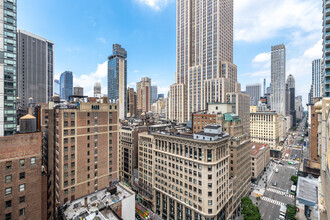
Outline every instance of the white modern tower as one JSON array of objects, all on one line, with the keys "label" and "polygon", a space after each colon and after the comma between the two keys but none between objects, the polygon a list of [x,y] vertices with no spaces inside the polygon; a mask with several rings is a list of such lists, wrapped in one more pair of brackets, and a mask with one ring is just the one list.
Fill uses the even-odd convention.
[{"label": "white modern tower", "polygon": [[322,59],[317,59],[312,61],[312,82],[313,92],[312,97],[322,97],[322,82],[323,78],[322,69]]},{"label": "white modern tower", "polygon": [[255,106],[257,106],[260,99],[261,93],[261,84],[257,83],[255,84],[250,84],[246,85],[246,93],[250,95],[250,105]]},{"label": "white modern tower", "polygon": [[272,106],[271,104],[272,109],[279,113],[283,115],[286,115],[286,64],[286,49],[284,44],[279,44],[281,45],[272,46],[271,49],[271,94]]}]

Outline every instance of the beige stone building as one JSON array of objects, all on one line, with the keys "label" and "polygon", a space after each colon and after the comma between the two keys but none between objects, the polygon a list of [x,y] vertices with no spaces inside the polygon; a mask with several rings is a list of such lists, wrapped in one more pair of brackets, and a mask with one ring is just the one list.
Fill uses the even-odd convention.
[{"label": "beige stone building", "polygon": [[227,93],[227,103],[232,103],[232,112],[237,114],[242,121],[243,127],[243,132],[249,134],[250,136],[250,96],[246,94],[239,92],[235,92],[231,93]]},{"label": "beige stone building", "polygon": [[138,84],[136,85],[137,93],[137,110],[139,114],[151,111],[151,104],[150,100],[151,92],[151,79],[148,77],[142,77],[141,81],[136,83]]},{"label": "beige stone building", "polygon": [[228,143],[230,136],[221,131],[221,127],[217,126],[208,126],[201,132],[191,135],[186,135],[154,134],[155,143],[154,152],[154,188],[155,211],[163,219],[191,219],[216,218],[223,219],[229,215],[228,202],[232,196],[232,192],[229,188],[229,147]]},{"label": "beige stone building", "polygon": [[267,144],[271,149],[275,149],[277,146],[279,142],[280,135],[279,130],[280,130],[279,126],[279,118],[277,113],[273,111],[264,111],[262,112],[251,112],[250,115],[250,129],[251,141],[254,142],[263,144]]},{"label": "beige stone building", "polygon": [[156,102],[152,104],[151,109],[152,112],[156,114],[166,114],[166,102],[164,98],[159,98]]},{"label": "beige stone building", "polygon": [[[208,2],[207,5],[200,1],[178,0],[177,5],[177,69],[174,87],[180,86],[184,91],[183,93],[170,89],[170,96],[175,106],[181,107],[181,101],[184,100],[184,107],[183,116],[177,113],[183,110],[172,107],[169,111],[174,111],[172,118],[178,116],[176,120],[180,122],[184,122],[191,119],[192,113],[201,111],[205,109],[208,102],[224,102],[227,92],[240,92],[240,87],[237,83],[237,67],[233,63],[233,0],[224,1],[220,4],[214,0]],[[213,18],[205,22],[205,17]],[[204,17],[199,13],[205,10]]]},{"label": "beige stone building", "polygon": [[119,180],[124,183],[129,185],[132,187],[134,184],[134,169],[138,169],[138,133],[147,131],[147,127],[145,126],[122,126],[119,132]]},{"label": "beige stone building", "polygon": [[148,133],[149,132],[142,132],[144,133],[139,133],[138,138],[138,151],[139,157],[138,164],[139,182],[138,180],[139,195],[142,196],[144,205],[153,209],[154,207],[153,193],[154,189],[153,187],[154,177],[154,173],[153,158],[154,160],[153,150],[154,144],[155,144],[153,135]]},{"label": "beige stone building", "polygon": [[252,180],[256,180],[260,177],[263,172],[265,167],[267,166],[270,161],[270,149],[268,145],[266,144],[255,143],[251,143],[251,162],[252,176]]},{"label": "beige stone building", "polygon": [[231,113],[225,113],[222,120],[222,124],[224,132],[229,133],[231,137],[229,142],[230,154],[230,166],[229,164],[230,184],[232,185],[233,195],[229,202],[230,215],[234,218],[239,214],[240,210],[241,199],[248,194],[250,189],[251,169],[250,138],[247,133],[243,133],[243,128],[242,121],[237,114]]},{"label": "beige stone building", "polygon": [[169,110],[169,119],[171,120],[175,120],[179,122],[185,122],[188,120],[187,97],[188,97],[186,85],[184,84],[172,84],[174,85],[170,85],[170,91]]},{"label": "beige stone building", "polygon": [[254,112],[254,113],[258,111],[258,106],[250,106],[250,112]]},{"label": "beige stone building", "polygon": [[330,205],[330,187],[329,189],[330,181],[330,140],[329,127],[330,121],[329,114],[330,98],[324,96],[322,99],[314,104],[315,114],[317,115],[318,131],[317,131],[320,137],[320,139],[318,143],[318,147],[321,154],[320,156],[321,162],[321,177],[319,181],[318,199],[319,219],[324,220],[329,219],[330,213],[329,215]]}]

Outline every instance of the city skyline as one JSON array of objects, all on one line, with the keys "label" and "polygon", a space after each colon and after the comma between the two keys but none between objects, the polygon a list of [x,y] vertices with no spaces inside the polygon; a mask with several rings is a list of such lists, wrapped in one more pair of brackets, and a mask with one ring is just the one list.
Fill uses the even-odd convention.
[{"label": "city skyline", "polygon": [[[150,0],[100,1],[82,0],[77,5],[73,2],[36,0],[0,0],[0,168],[0,201],[0,219],[40,219],[44,220],[105,219],[191,220],[274,219],[329,219],[330,201],[330,107],[330,62],[330,45],[330,0],[275,0],[271,1],[249,0]],[[323,97],[315,97],[323,90]]]},{"label": "city skyline", "polygon": [[[176,48],[175,43],[175,1],[153,1],[129,0],[125,3],[115,2],[104,2],[98,5],[84,2],[77,9],[73,9],[73,4],[68,3],[66,10],[73,11],[72,15],[76,15],[80,9],[87,13],[74,18],[67,14],[65,18],[58,18],[56,6],[62,1],[49,3],[31,0],[20,3],[27,10],[18,11],[18,27],[49,39],[55,42],[55,79],[57,79],[60,73],[68,69],[74,72],[74,86],[78,85],[84,87],[88,95],[93,95],[93,82],[102,81],[102,93],[106,94],[106,58],[111,52],[112,44],[119,43],[128,51],[130,51],[128,67],[128,86],[135,88],[135,83],[143,76],[150,77],[158,87],[159,93],[167,94],[170,85],[174,83],[176,64],[175,52]],[[306,15],[300,16],[302,12],[298,11],[291,15],[285,9],[280,17],[282,23],[272,27],[268,27],[257,37],[250,34],[243,38],[247,22],[242,18],[247,16],[250,7],[256,7],[257,2],[253,1],[242,4],[237,0],[234,6],[234,62],[238,67],[238,81],[242,83],[242,88],[251,83],[262,83],[263,77],[270,83],[270,46],[283,43],[287,46],[287,74],[293,74],[297,81],[297,95],[302,95],[304,104],[307,100],[308,87],[302,76],[310,77],[311,67],[310,63],[314,59],[321,58],[321,3],[310,1],[299,2],[293,1],[289,5],[295,3],[303,10],[309,11]],[[271,22],[275,15],[269,12],[271,6],[279,10],[284,7],[284,0],[277,3],[272,3],[267,6],[262,2],[256,9],[256,15],[249,15],[246,20],[252,20],[259,15],[269,15],[266,21]],[[65,34],[57,28],[63,26],[67,19],[79,27],[84,26],[88,27],[88,34],[77,27],[71,34]],[[124,10],[132,11],[134,8],[134,13],[128,13],[127,18],[115,22],[103,18],[112,17]],[[49,6],[55,9],[51,12],[47,13],[40,11]],[[264,23],[250,27],[256,30],[262,30]],[[53,23],[55,28],[50,30],[44,26],[48,22]],[[286,21],[288,16],[294,16],[294,21]],[[76,40],[77,34],[84,35],[80,40]],[[139,55],[141,50],[145,52],[143,58]],[[161,27],[156,27],[155,23],[162,23]],[[271,37],[267,32],[271,32],[275,34]],[[91,6],[90,10],[85,9],[89,5]],[[149,59],[148,65],[143,64]],[[37,13],[39,16],[30,16]],[[286,31],[288,27],[292,32]],[[35,2],[40,4],[30,4]],[[143,2],[149,2],[149,5]]]}]

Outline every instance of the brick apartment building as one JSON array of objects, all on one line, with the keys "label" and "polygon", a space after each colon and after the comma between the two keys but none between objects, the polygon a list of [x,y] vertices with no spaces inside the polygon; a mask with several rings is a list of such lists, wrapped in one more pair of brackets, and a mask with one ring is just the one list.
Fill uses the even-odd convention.
[{"label": "brick apartment building", "polygon": [[1,191],[0,196],[0,219],[10,220],[19,219],[44,219],[44,212],[42,204],[42,197],[43,193],[46,189],[43,188],[42,161],[42,134],[39,132],[35,133],[16,134],[12,136],[0,137],[0,187]]},{"label": "brick apartment building", "polygon": [[47,104],[40,105],[40,113],[41,129],[44,133],[47,142],[44,147],[45,161],[48,171],[48,218],[50,219],[62,213],[61,206],[68,201],[71,201],[107,187],[118,178],[118,164],[117,160],[118,142],[118,110],[117,104],[107,103],[106,99],[89,99],[88,102],[83,102],[64,104],[51,102]]}]

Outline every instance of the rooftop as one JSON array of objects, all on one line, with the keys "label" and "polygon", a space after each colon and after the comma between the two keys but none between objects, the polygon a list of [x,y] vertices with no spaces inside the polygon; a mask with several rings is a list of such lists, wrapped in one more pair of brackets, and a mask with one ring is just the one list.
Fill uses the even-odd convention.
[{"label": "rooftop", "polygon": [[251,155],[254,156],[256,155],[263,150],[268,146],[267,144],[255,143],[251,143]]},{"label": "rooftop", "polygon": [[231,121],[239,121],[242,119],[239,119],[239,116],[237,114],[233,113],[225,113],[224,115],[224,119],[226,122]]},{"label": "rooftop", "polygon": [[318,202],[318,179],[311,177],[299,177],[298,181],[297,190],[297,199],[298,199],[300,203],[310,206],[313,206],[317,204]]},{"label": "rooftop", "polygon": [[203,128],[210,129],[218,129],[222,127],[219,125],[207,125]]},{"label": "rooftop", "polygon": [[202,131],[203,132],[195,133],[195,135],[207,136],[210,137],[214,137],[218,136],[218,138],[215,138],[211,140],[207,140],[195,139],[193,134],[182,134],[178,133],[162,132],[155,132],[152,134],[157,134],[164,135],[168,136],[179,137],[192,140],[201,141],[217,141],[224,138],[229,137],[229,134],[225,133],[222,132],[222,133],[218,135],[219,134],[214,134],[206,133]]},{"label": "rooftop", "polygon": [[65,205],[64,212],[65,219],[72,220],[78,220],[82,219],[89,220],[115,220],[122,219],[112,210],[111,206],[121,201],[122,200],[131,196],[135,196],[134,193],[129,191],[119,184],[116,187],[116,192],[113,192],[111,187],[106,188],[70,202]]}]

